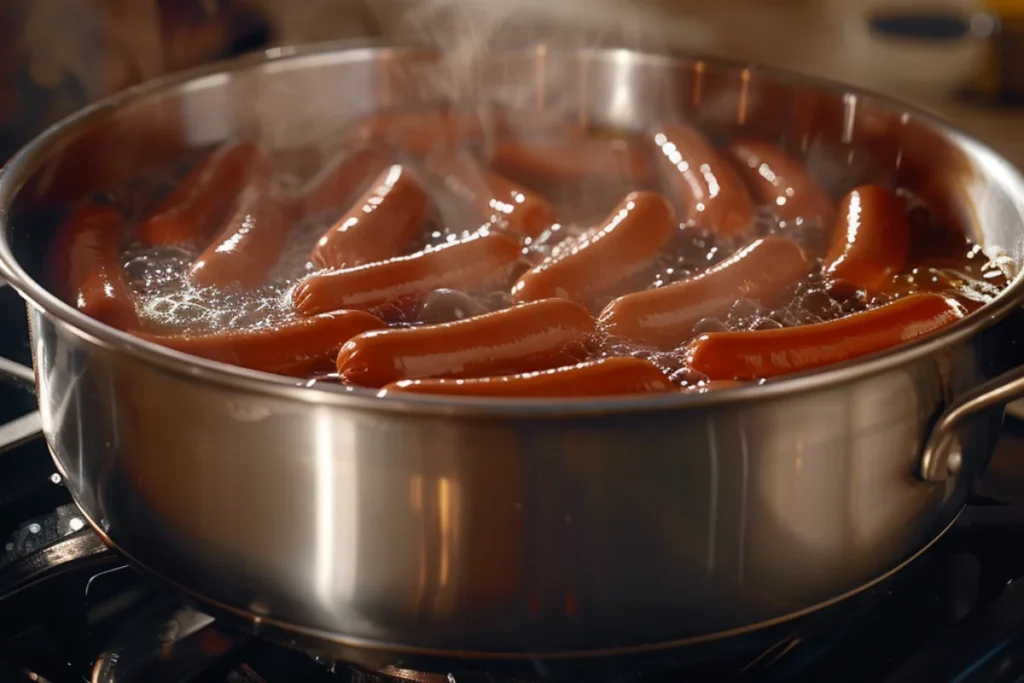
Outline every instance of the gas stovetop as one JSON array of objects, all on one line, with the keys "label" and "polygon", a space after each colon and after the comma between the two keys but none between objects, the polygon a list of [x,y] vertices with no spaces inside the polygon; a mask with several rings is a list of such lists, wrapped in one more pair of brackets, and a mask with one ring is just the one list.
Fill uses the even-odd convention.
[{"label": "gas stovetop", "polygon": [[[173,592],[139,575],[99,541],[76,511],[39,435],[31,384],[29,346],[23,306],[11,288],[0,286],[0,363],[22,365],[24,381],[0,385],[0,596],[0,680],[51,683],[186,683],[375,683],[394,680],[467,683],[500,680],[499,675],[480,672],[424,675],[398,669],[375,673],[277,646],[233,630],[181,601]],[[713,667],[614,679],[616,683],[631,681],[756,681],[812,683],[1024,681],[1024,422],[1008,417],[999,449],[970,504],[947,535],[895,578],[872,590],[866,607],[812,638],[794,637],[781,641],[753,661],[725,662]],[[543,678],[544,667],[538,662],[536,677]]]}]

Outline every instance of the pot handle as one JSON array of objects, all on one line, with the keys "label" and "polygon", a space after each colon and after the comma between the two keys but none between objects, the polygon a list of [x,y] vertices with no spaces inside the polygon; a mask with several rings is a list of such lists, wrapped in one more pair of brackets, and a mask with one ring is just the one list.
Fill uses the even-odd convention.
[{"label": "pot handle", "polygon": [[951,474],[956,474],[962,465],[962,452],[956,430],[965,419],[987,409],[1002,406],[1024,397],[1024,364],[1006,372],[982,384],[959,398],[947,407],[939,417],[924,446],[921,458],[919,476],[924,482],[942,482]]}]

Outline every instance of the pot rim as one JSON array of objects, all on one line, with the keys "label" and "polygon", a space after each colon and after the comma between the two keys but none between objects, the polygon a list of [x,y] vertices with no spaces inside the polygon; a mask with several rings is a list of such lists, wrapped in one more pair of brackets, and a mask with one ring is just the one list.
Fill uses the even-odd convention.
[{"label": "pot rim", "polygon": [[[104,349],[127,354],[144,363],[186,379],[313,405],[408,414],[542,419],[580,417],[684,409],[699,409],[764,401],[860,380],[946,349],[996,323],[1024,303],[1024,272],[1018,272],[1012,283],[991,302],[937,334],[868,357],[789,376],[758,385],[752,384],[705,393],[675,393],[618,397],[563,399],[520,399],[415,395],[381,396],[377,390],[277,376],[198,358],[145,341],[96,321],[63,302],[23,271],[6,238],[0,240],[0,274],[33,306],[64,324],[72,333]],[[99,101],[55,123],[22,148],[0,170],[0,236],[9,234],[10,206],[26,181],[55,150],[76,138],[77,132],[112,112],[162,90],[222,74],[290,60],[323,60],[338,62],[391,53],[436,52],[414,44],[374,40],[341,40],[271,49],[148,81]],[[833,81],[750,63],[671,52],[648,52],[630,49],[602,47],[572,50],[583,55],[627,54],[653,62],[700,61],[766,74],[778,82],[804,85],[837,95],[853,94],[916,117],[970,154],[986,173],[1008,188],[1024,226],[1024,176],[1009,162],[986,145],[938,117],[912,105],[870,91]],[[526,52],[547,46],[531,46],[518,51]]]}]

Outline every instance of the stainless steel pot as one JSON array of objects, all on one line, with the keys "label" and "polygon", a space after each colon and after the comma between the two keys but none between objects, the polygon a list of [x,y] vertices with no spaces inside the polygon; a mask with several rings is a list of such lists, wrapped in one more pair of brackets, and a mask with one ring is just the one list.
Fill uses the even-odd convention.
[{"label": "stainless steel pot", "polygon": [[[1015,367],[1016,317],[1024,292],[1020,278],[992,304],[941,334],[869,359],[786,380],[708,395],[553,402],[374,398],[369,392],[318,387],[198,360],[130,338],[81,315],[48,292],[39,278],[48,235],[67,200],[243,130],[260,130],[269,144],[288,146],[315,140],[375,108],[437,99],[438,56],[411,48],[328,46],[288,51],[142,86],[73,116],[34,141],[7,165],[0,180],[0,272],[28,299],[41,414],[47,441],[75,499],[98,532],[135,562],[224,614],[235,615],[261,633],[346,656],[373,652],[494,658],[567,657],[652,650],[729,635],[804,613],[849,594],[897,568],[936,538],[957,514],[975,476],[990,456],[1005,401],[1024,395],[1024,370]],[[461,95],[570,114],[592,124],[636,131],[665,118],[686,117],[717,134],[745,133],[775,139],[806,159],[835,194],[864,179],[907,187],[925,198],[948,226],[964,229],[987,248],[1024,261],[1024,179],[986,147],[922,113],[867,93],[760,68],[610,49],[568,52],[539,48],[499,54],[477,64]]]}]

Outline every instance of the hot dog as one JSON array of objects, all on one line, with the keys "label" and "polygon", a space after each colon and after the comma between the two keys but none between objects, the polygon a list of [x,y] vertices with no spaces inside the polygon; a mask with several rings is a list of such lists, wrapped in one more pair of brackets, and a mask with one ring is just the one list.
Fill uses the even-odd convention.
[{"label": "hot dog", "polygon": [[662,125],[652,133],[652,139],[658,151],[657,158],[675,198],[682,207],[680,214],[682,220],[710,230],[724,237],[743,235],[751,230],[754,217],[754,207],[747,188],[728,159],[724,158],[702,134],[688,125],[675,123]]},{"label": "hot dog", "polygon": [[647,360],[629,357],[616,357],[587,362],[571,366],[529,373],[466,379],[436,379],[404,380],[386,385],[381,393],[403,393],[520,398],[566,398],[623,395],[672,391],[673,387],[662,371]]},{"label": "hot dog", "polygon": [[769,302],[777,297],[788,287],[809,272],[812,266],[798,245],[787,238],[771,236],[755,241],[720,263],[698,275],[660,288],[628,294],[612,301],[600,314],[599,319],[606,331],[612,335],[665,350],[671,349],[693,336],[693,327],[701,318],[721,316],[726,313],[738,298],[744,297]]},{"label": "hot dog", "polygon": [[254,330],[234,331],[195,336],[181,335],[159,335],[135,331],[136,336],[171,349],[207,359],[265,372],[300,377],[331,370],[340,347],[351,338],[364,332],[386,328],[385,323],[368,313],[357,311],[337,311],[307,318],[295,318],[281,325]]},{"label": "hot dog", "polygon": [[[356,133],[361,139],[384,143],[412,155],[423,156],[433,151],[452,150],[466,143],[473,143],[483,140],[486,130],[485,123],[479,112],[471,110],[458,110],[435,108],[381,113],[365,119],[358,125]],[[493,124],[500,128],[500,120],[494,119]]]},{"label": "hot dog", "polygon": [[790,221],[800,218],[807,221],[819,222],[827,228],[832,225],[835,213],[833,204],[824,191],[808,173],[801,163],[774,145],[756,140],[737,140],[730,145],[729,150],[738,163],[739,172],[746,182],[756,202],[769,206],[783,220]]},{"label": "hot dog", "polygon": [[304,316],[335,310],[352,308],[366,311],[387,306],[403,313],[430,292],[441,288],[473,291],[499,286],[508,280],[511,268],[522,257],[522,249],[518,243],[501,234],[484,231],[468,239],[406,256],[347,269],[312,274],[298,284],[292,296],[295,307]]},{"label": "hot dog", "polygon": [[346,380],[362,386],[379,387],[397,380],[444,377],[464,378],[542,370],[580,361],[587,356],[586,342],[594,335],[596,320],[580,305],[562,300],[550,299],[449,323],[413,328],[385,330],[357,336],[343,346],[337,357],[337,373]]},{"label": "hot dog", "polygon": [[140,225],[138,236],[144,243],[155,245],[168,245],[189,244],[204,247],[237,195],[252,177],[257,177],[269,171],[269,160],[255,144],[245,142],[223,146],[212,153],[173,190]]},{"label": "hot dog", "polygon": [[687,347],[685,354],[691,368],[705,375],[713,381],[730,379],[751,380],[795,373],[849,360],[880,351],[928,334],[960,319],[965,315],[965,309],[955,301],[936,294],[915,294],[878,308],[832,321],[804,326],[749,332],[725,332],[702,335]]},{"label": "hot dog", "polygon": [[121,329],[128,329],[139,326],[135,303],[125,283],[120,252],[120,243],[124,233],[124,221],[120,214],[111,207],[92,204],[86,204],[76,208],[60,227],[56,237],[51,273],[68,302],[85,314],[108,325]]},{"label": "hot dog", "polygon": [[380,173],[363,196],[336,222],[319,239],[310,256],[312,263],[321,268],[345,268],[393,257],[417,235],[425,219],[429,203],[428,197],[412,173],[399,165],[393,165]]},{"label": "hot dog", "polygon": [[492,151],[491,167],[498,172],[511,177],[530,180],[539,185],[554,183],[577,182],[594,178],[616,182],[627,182],[647,187],[655,182],[656,176],[650,157],[638,146],[619,140],[571,140],[567,141],[527,143],[513,140],[504,140],[496,143]]},{"label": "hot dog", "polygon": [[287,239],[290,226],[284,211],[267,182],[260,182],[249,185],[238,197],[221,231],[206,250],[197,258],[190,271],[192,284],[203,287],[222,287],[235,286],[245,289],[254,288],[262,284],[277,261]]},{"label": "hot dog", "polygon": [[512,289],[513,301],[522,302],[557,297],[587,303],[633,276],[653,262],[678,229],[675,212],[665,198],[655,192],[630,193],[611,213],[596,233],[561,256],[546,261],[525,273]]},{"label": "hot dog", "polygon": [[315,215],[347,204],[357,192],[365,186],[369,178],[380,172],[387,162],[388,154],[383,148],[375,146],[364,146],[352,152],[346,152],[337,156],[299,190],[291,200],[297,207],[300,218]]},{"label": "hot dog", "polygon": [[484,222],[506,226],[530,237],[536,237],[552,226],[556,219],[554,208],[546,199],[502,176],[480,166],[470,157],[464,154],[437,155],[428,160],[428,169],[443,180],[448,190],[459,199],[467,204]]},{"label": "hot dog", "polygon": [[825,262],[825,274],[828,279],[845,281],[871,293],[878,293],[902,269],[907,258],[911,237],[909,219],[903,202],[894,194],[885,188],[869,185],[855,188],[841,202],[831,243]]}]

